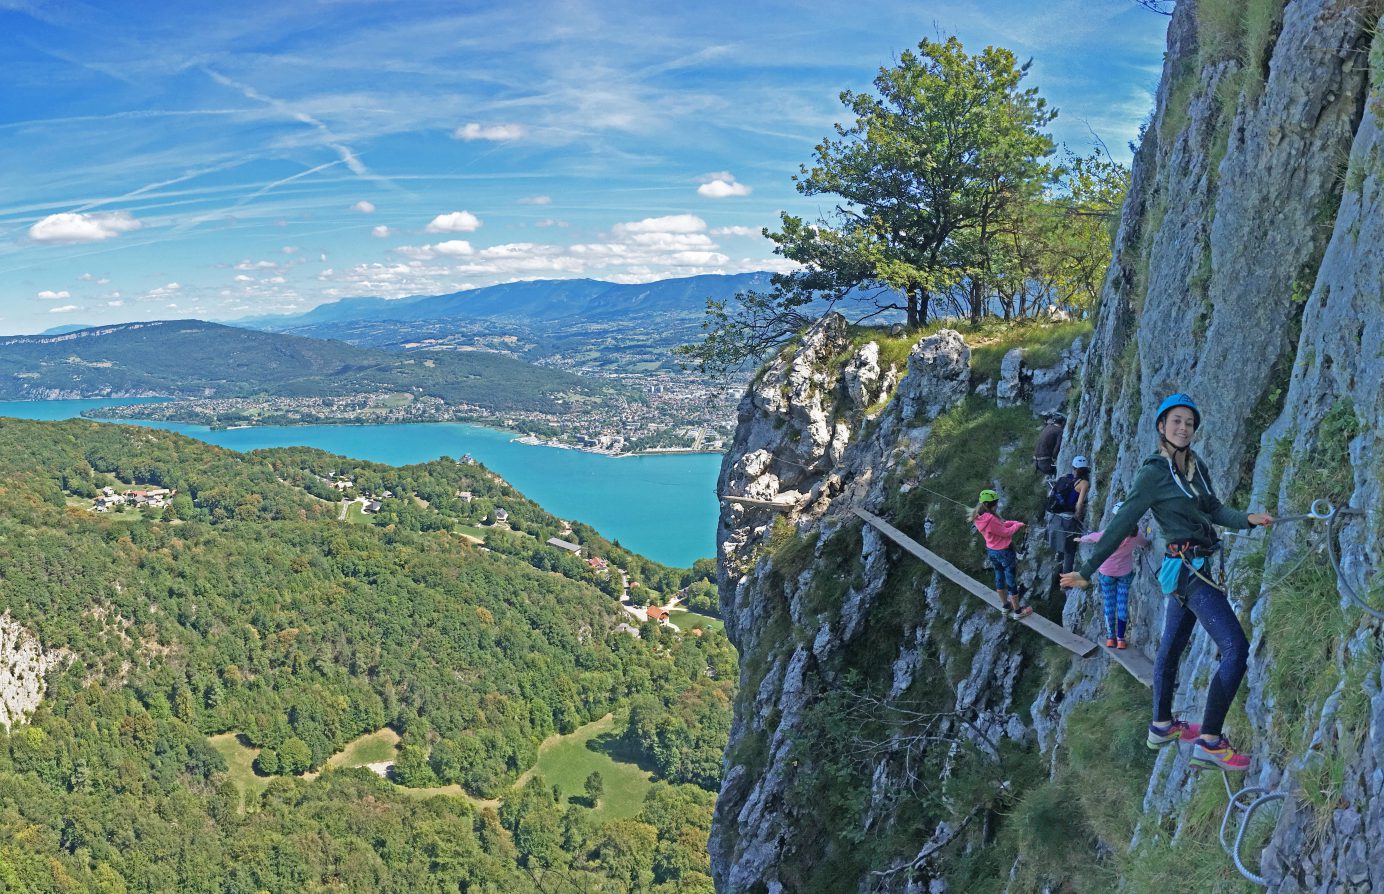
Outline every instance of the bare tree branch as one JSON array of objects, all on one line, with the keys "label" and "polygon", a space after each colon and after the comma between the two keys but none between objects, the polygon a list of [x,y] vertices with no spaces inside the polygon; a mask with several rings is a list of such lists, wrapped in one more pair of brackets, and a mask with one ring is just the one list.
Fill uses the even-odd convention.
[{"label": "bare tree branch", "polygon": [[1155,13],[1166,16],[1171,16],[1175,7],[1176,0],[1135,0],[1138,5]]}]

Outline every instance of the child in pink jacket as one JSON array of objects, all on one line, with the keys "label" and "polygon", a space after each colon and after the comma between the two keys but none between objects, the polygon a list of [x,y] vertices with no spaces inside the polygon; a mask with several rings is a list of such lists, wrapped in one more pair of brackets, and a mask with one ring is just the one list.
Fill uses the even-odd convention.
[{"label": "child in pink jacket", "polygon": [[972,521],[984,540],[995,577],[995,586],[1002,604],[1007,604],[1009,617],[1016,620],[1032,613],[1031,606],[1019,606],[1019,597],[1016,588],[1016,576],[1017,556],[1012,546],[1012,540],[1017,531],[1025,526],[1024,522],[1002,520],[996,513],[998,498],[996,491],[986,488],[979,493],[979,504],[972,513]]},{"label": "child in pink jacket", "polygon": [[[1137,529],[1135,533],[1125,538],[1116,549],[1097,569],[1099,574],[1098,582],[1104,599],[1104,608],[1108,634],[1105,646],[1121,649],[1127,648],[1126,630],[1128,617],[1128,595],[1132,578],[1134,550],[1149,546],[1152,541]],[[1081,543],[1093,543],[1099,540],[1104,531],[1096,531],[1077,538]],[[1118,513],[1124,501],[1114,503],[1112,513]]]}]

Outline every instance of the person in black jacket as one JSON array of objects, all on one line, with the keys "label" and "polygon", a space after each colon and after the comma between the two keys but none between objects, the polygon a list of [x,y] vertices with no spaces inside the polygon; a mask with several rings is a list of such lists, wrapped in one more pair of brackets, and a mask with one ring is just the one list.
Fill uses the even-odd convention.
[{"label": "person in black jacket", "polygon": [[1056,470],[1056,458],[1060,451],[1064,426],[1066,419],[1062,413],[1058,412],[1047,417],[1047,424],[1040,432],[1035,446],[1034,463],[1036,471],[1048,478],[1054,477]]}]

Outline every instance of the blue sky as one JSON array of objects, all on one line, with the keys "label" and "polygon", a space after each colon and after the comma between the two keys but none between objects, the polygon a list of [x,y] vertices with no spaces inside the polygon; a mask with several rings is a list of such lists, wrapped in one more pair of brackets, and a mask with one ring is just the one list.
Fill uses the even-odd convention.
[{"label": "blue sky", "polygon": [[216,319],[300,311],[343,296],[436,294],[519,279],[586,277],[631,283],[700,273],[774,269],[776,260],[758,230],[775,224],[780,209],[814,217],[826,205],[795,194],[790,177],[843,114],[840,90],[867,90],[875,74],[921,38],[956,33],[970,51],[995,43],[1034,60],[1029,80],[1061,112],[1052,129],[1057,140],[1085,153],[1095,130],[1119,158],[1152,107],[1168,21],[1127,0],[784,2],[388,2],[316,0],[160,3],[0,0],[0,147],[0,333],[36,332],[58,325],[189,317]]}]

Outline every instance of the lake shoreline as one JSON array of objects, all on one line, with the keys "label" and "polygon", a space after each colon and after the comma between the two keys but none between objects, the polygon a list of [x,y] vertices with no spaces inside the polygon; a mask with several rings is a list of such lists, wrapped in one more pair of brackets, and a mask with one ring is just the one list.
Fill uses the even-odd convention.
[{"label": "lake shoreline", "polygon": [[94,415],[82,418],[107,424],[132,424],[174,432],[239,452],[277,448],[308,447],[355,459],[397,466],[412,465],[448,457],[457,461],[468,454],[555,516],[589,525],[603,536],[659,563],[681,568],[716,554],[715,533],[719,507],[714,492],[721,463],[721,454],[660,451],[619,456],[576,449],[533,450],[531,445],[516,443],[515,431],[459,422],[327,425],[255,426],[213,430],[206,426],[150,420],[94,419],[104,407],[118,403],[118,399],[99,400],[0,402],[0,416],[54,420],[78,418],[85,409]]}]

